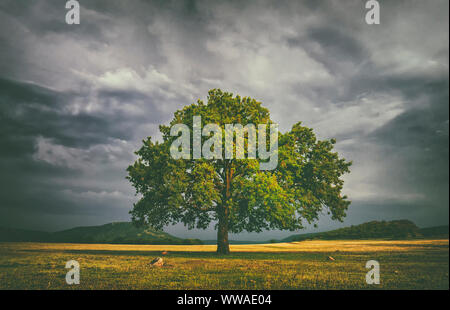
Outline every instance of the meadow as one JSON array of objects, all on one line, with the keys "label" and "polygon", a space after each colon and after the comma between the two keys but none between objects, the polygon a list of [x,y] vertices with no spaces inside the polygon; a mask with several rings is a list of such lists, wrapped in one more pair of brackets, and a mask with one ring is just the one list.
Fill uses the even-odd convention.
[{"label": "meadow", "polygon": [[[399,241],[377,240],[343,240],[335,241],[312,240],[300,242],[245,245],[231,245],[231,254],[227,256],[220,256],[215,253],[216,245],[124,245],[102,244],[23,243],[0,243],[0,289],[183,289],[357,289],[449,289],[449,240],[411,240]],[[380,265],[380,275],[381,283],[377,285],[367,285],[364,277],[368,271],[365,267],[367,260],[377,260]],[[80,265],[80,285],[68,285],[65,281],[66,272],[65,263],[70,260],[77,260]],[[150,266],[151,259],[162,256],[166,265],[160,268]],[[334,257],[334,261],[329,260],[328,256]]]}]

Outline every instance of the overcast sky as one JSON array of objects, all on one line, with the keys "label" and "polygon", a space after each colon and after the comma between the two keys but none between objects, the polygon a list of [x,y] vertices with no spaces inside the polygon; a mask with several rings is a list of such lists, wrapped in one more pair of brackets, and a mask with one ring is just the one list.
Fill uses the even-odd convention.
[{"label": "overcast sky", "polygon": [[[353,161],[352,172],[346,178],[345,192],[352,201],[345,223],[335,223],[326,218],[320,219],[318,231],[373,220],[410,219],[420,226],[448,224],[449,210],[449,1],[381,1],[381,25],[365,24],[365,1],[111,1],[81,1],[81,25],[66,25],[65,20],[65,1],[35,1],[0,0],[0,226],[51,230],[129,220],[129,211],[137,200],[132,187],[126,179],[126,169],[135,159],[134,152],[147,136],[160,137],[157,125],[169,122],[177,109],[205,98],[209,89],[216,88],[257,99],[270,109],[272,118],[284,132],[298,121],[314,129],[320,138],[337,138],[337,149],[347,159]],[[215,238],[215,231],[188,231],[182,224],[165,230],[180,237]],[[275,232],[233,235],[233,239],[267,239],[288,236],[291,232]]]}]

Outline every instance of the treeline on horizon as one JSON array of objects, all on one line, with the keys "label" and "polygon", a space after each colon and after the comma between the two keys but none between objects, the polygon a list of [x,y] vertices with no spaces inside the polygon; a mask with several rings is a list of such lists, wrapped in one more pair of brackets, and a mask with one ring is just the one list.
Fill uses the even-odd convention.
[{"label": "treeline on horizon", "polygon": [[[117,222],[98,226],[78,227],[53,233],[49,232],[26,230],[0,227],[0,242],[38,242],[61,243],[95,243],[118,244],[188,245],[215,244],[215,240],[184,239],[176,237],[162,231],[157,231],[147,227],[137,227],[128,222]],[[282,240],[258,241],[237,241],[229,240],[233,244],[242,244],[291,242],[307,240],[341,240],[346,239],[350,240],[359,239],[383,239],[392,240],[433,238],[440,239],[447,239],[449,235],[449,225],[424,228],[419,228],[412,222],[408,220],[395,220],[393,221],[373,221],[361,224],[325,232],[299,234],[290,236]]]},{"label": "treeline on horizon", "polygon": [[410,239],[433,238],[448,238],[449,234],[448,225],[425,228],[420,228],[410,220],[395,220],[393,221],[373,221],[361,224],[325,232],[295,235],[289,237],[280,241],[285,242],[289,242],[313,239],[329,240],[346,239]]},{"label": "treeline on horizon", "polygon": [[0,242],[38,242],[61,243],[95,243],[118,244],[126,244],[183,245],[190,245],[203,244],[201,240],[197,239],[185,239],[176,237],[162,231],[157,231],[147,227],[137,227],[129,222],[116,222],[98,226],[77,227],[70,229],[57,232],[49,232],[35,231],[7,228],[0,228]]}]

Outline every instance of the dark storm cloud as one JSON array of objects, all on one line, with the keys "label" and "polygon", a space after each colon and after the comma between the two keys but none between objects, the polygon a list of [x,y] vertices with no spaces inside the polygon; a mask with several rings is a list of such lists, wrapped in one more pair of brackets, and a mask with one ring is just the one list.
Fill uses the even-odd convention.
[{"label": "dark storm cloud", "polygon": [[[21,21],[22,25],[31,30],[43,36],[53,33],[67,32],[69,25],[64,25],[67,27],[61,27],[60,23],[65,9],[63,4],[62,6],[60,1],[45,1],[27,4],[20,1],[3,1],[0,5],[0,9],[5,13]],[[86,23],[80,25],[79,29],[72,29],[79,33],[83,33],[86,38],[90,35],[96,36],[101,34],[100,27],[92,23],[87,20]],[[35,15],[41,18],[28,18]]]},{"label": "dark storm cloud", "polygon": [[421,83],[421,88],[416,87],[419,85],[412,85],[413,89],[409,89],[405,94],[411,98],[417,98],[417,104],[411,109],[403,113],[372,134],[375,137],[382,143],[393,145],[400,147],[404,147],[413,145],[420,148],[435,147],[439,148],[443,150],[448,150],[448,145],[445,140],[448,133],[449,100],[448,93],[448,79],[442,81]]},{"label": "dark storm cloud", "polygon": [[[405,169],[391,168],[398,171],[392,177],[397,183],[404,187],[408,187],[419,193],[424,193],[427,198],[426,205],[422,205],[422,217],[429,217],[435,211],[442,215],[448,213],[449,200],[448,195],[449,165],[449,110],[448,79],[441,80],[443,81],[423,83],[421,88],[412,89],[407,93],[411,99],[415,97],[418,102],[414,107],[401,114],[381,128],[372,133],[370,138],[386,150],[386,155],[395,159],[394,163],[400,167],[405,167]],[[425,214],[432,208],[432,212]]]},{"label": "dark storm cloud", "polygon": [[[0,95],[0,110],[3,121],[0,125],[3,139],[10,147],[2,148],[2,152],[10,152],[14,155],[14,148],[19,146],[14,146],[16,139],[32,139],[38,136],[51,137],[56,143],[67,146],[87,147],[91,145],[101,143],[110,138],[131,139],[130,125],[123,125],[118,122],[118,118],[108,119],[99,113],[95,114],[81,113],[73,115],[65,111],[65,107],[74,99],[75,95],[58,92],[35,85],[0,79],[0,87],[2,91]],[[107,92],[102,92],[103,97],[116,96]],[[128,98],[136,95],[127,94]]]},{"label": "dark storm cloud", "polygon": [[[368,55],[362,44],[343,31],[335,27],[322,27],[312,27],[306,30],[305,38],[287,38],[287,44],[294,47],[298,46],[305,48],[312,57],[327,66],[327,68],[332,68],[340,63],[338,62],[351,60],[354,65],[357,65]],[[321,53],[311,45],[321,45]]]},{"label": "dark storm cloud", "polygon": [[[364,1],[269,1],[253,2],[231,1],[81,1],[81,25],[73,26],[64,24],[64,1],[23,2],[10,0],[0,2],[0,168],[0,225],[4,225],[52,229],[130,219],[127,213],[136,198],[125,177],[125,169],[135,158],[133,154],[146,136],[157,136],[157,125],[169,122],[174,111],[205,96],[209,89],[216,87],[261,100],[284,131],[299,120],[315,129],[320,138],[337,137],[339,152],[354,162],[345,190],[353,202],[344,226],[374,219],[409,218],[421,225],[446,224],[448,218],[448,2],[381,1],[381,25],[369,26],[364,23]],[[324,218],[320,230],[337,226]],[[185,234],[184,228],[176,227],[172,231]],[[251,238],[269,239],[265,234]]]},{"label": "dark storm cloud", "polygon": [[[81,112],[75,114],[66,108],[78,99],[86,100],[86,96],[57,91],[29,83],[0,79],[0,146],[0,165],[2,172],[0,179],[1,194],[0,199],[1,225],[10,225],[12,217],[20,223],[21,216],[25,219],[31,217],[42,220],[41,227],[48,224],[48,215],[68,217],[83,214],[87,216],[104,216],[102,209],[108,197],[102,201],[90,201],[88,205],[78,202],[75,194],[90,190],[101,194],[104,186],[89,185],[85,187],[72,184],[71,191],[74,195],[67,195],[67,185],[61,184],[58,179],[83,179],[83,172],[78,165],[71,162],[54,165],[52,154],[36,159],[35,155],[37,151],[39,138],[45,137],[49,142],[47,146],[56,145],[63,151],[62,147],[80,151],[66,160],[96,162],[96,170],[104,164],[109,170],[113,170],[112,177],[122,179],[126,165],[115,167],[115,160],[109,160],[104,156],[113,153],[99,149],[90,150],[90,148],[116,140],[130,140],[137,123],[149,123],[160,120],[158,110],[150,105],[150,113],[131,116],[122,111],[118,111],[111,105],[110,100],[119,100],[123,102],[145,101],[150,99],[138,92],[116,91],[101,88],[96,95],[103,109],[94,113]],[[119,154],[131,162],[132,157],[127,154]],[[105,178],[111,177],[111,172],[102,172]],[[51,153],[55,151],[51,149],[46,150]],[[80,154],[80,158],[74,157]]]}]

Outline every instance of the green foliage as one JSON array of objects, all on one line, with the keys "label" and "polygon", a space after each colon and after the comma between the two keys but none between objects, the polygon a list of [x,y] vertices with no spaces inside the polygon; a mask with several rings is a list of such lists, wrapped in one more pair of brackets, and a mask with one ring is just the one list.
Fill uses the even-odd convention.
[{"label": "green foliage", "polygon": [[334,139],[319,141],[311,129],[303,126],[299,123],[295,124],[290,132],[279,133],[278,164],[276,170],[266,171],[259,170],[259,159],[247,159],[247,135],[245,135],[245,159],[177,159],[171,158],[169,150],[171,144],[177,137],[170,136],[170,126],[180,123],[185,124],[191,129],[191,146],[192,142],[193,116],[201,116],[203,125],[209,123],[218,124],[224,133],[225,124],[272,124],[269,111],[255,100],[247,97],[243,98],[217,89],[209,91],[207,104],[200,101],[175,112],[174,117],[168,126],[159,126],[163,138],[162,142],[154,141],[149,137],[137,152],[138,160],[128,168],[128,178],[141,198],[134,206],[131,212],[133,222],[140,224],[148,224],[158,229],[170,224],[181,222],[191,228],[205,229],[212,221],[217,221],[234,234],[242,231],[259,232],[265,229],[295,230],[303,228],[305,221],[311,223],[317,220],[320,213],[326,211],[335,220],[342,220],[350,203],[341,193],[343,185],[342,175],[349,172],[350,163],[333,152]]}]

